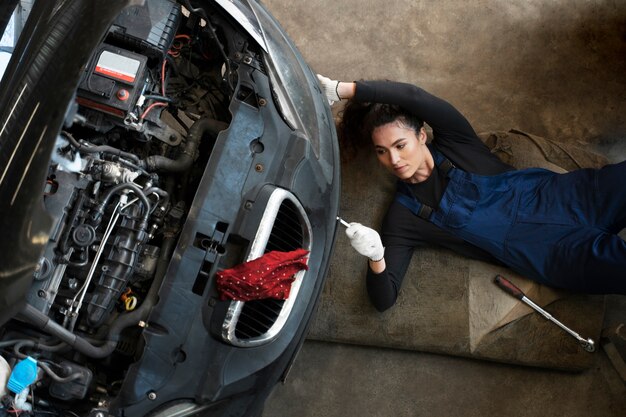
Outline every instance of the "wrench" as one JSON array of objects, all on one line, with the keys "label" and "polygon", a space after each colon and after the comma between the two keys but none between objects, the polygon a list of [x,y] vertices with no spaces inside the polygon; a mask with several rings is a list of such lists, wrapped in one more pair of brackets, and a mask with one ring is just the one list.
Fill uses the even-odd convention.
[{"label": "wrench", "polygon": [[528,298],[525,295],[520,289],[508,280],[500,275],[497,275],[494,282],[502,289],[514,297],[522,301],[538,312],[550,321],[551,321],[575,338],[584,349],[589,352],[595,352],[595,343],[591,338],[587,339],[582,338],[580,335],[567,327],[551,315]]}]

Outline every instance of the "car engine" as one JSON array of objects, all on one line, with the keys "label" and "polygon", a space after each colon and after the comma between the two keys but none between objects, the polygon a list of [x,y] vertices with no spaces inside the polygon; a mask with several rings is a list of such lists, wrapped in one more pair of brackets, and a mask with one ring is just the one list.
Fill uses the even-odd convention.
[{"label": "car engine", "polygon": [[[47,415],[70,416],[89,414],[93,409],[104,408],[120,387],[126,370],[142,351],[140,329],[129,322],[143,319],[155,300],[183,222],[186,217],[218,134],[228,127],[231,116],[228,109],[237,81],[237,65],[263,66],[254,45],[226,18],[206,10],[194,12],[172,0],[151,1],[128,8],[117,18],[85,68],[63,130],[57,140],[44,191],[44,208],[54,220],[50,239],[40,260],[27,301],[32,320],[39,320],[40,327],[13,321],[4,327],[0,342],[4,358],[13,365],[36,352],[40,367],[47,374],[30,387],[29,398],[17,398],[0,410],[0,415],[8,415],[6,410],[21,410],[22,416],[35,406]],[[73,348],[43,332],[44,328],[76,337]],[[240,100],[246,101],[245,89],[239,89]]]}]

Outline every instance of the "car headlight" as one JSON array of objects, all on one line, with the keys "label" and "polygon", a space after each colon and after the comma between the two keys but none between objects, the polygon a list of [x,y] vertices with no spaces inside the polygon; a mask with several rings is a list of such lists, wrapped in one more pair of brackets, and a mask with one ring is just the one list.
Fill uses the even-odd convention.
[{"label": "car headlight", "polygon": [[276,101],[283,116],[292,129],[302,130],[311,142],[315,151],[319,156],[319,141],[320,133],[317,119],[318,112],[311,87],[310,80],[305,71],[310,72],[300,55],[290,41],[284,37],[284,32],[276,21],[269,15],[265,9],[253,0],[250,3],[261,25],[268,50],[266,63]]}]

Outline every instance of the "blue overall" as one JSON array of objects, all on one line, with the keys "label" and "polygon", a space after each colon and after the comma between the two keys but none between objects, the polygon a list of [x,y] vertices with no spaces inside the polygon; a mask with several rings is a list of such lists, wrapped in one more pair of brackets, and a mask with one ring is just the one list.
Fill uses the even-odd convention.
[{"label": "blue overall", "polygon": [[616,235],[626,226],[626,161],[598,169],[583,169],[564,174],[536,168],[512,171],[490,176],[471,174],[455,167],[435,147],[429,146],[436,164],[450,180],[437,209],[433,210],[418,201],[404,182],[399,181],[396,199],[414,213],[443,229],[488,252],[515,271],[529,278],[551,286],[589,293],[626,293],[626,242]]}]

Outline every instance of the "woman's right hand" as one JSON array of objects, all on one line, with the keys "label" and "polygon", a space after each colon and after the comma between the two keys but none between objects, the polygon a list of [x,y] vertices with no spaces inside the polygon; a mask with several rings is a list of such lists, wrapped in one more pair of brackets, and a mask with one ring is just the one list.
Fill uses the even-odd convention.
[{"label": "woman's right hand", "polygon": [[350,223],[350,225],[346,230],[346,234],[350,240],[352,247],[360,254],[367,257],[374,262],[380,262],[384,256],[384,248],[378,232],[359,223]]}]

